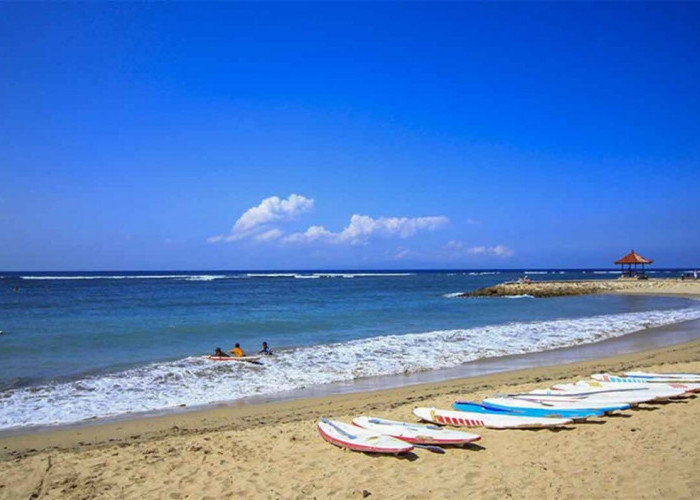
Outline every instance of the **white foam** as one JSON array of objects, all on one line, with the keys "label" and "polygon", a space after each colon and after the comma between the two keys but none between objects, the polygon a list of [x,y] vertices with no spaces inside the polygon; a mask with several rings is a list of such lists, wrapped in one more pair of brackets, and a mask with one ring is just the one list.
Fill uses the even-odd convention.
[{"label": "white foam", "polygon": [[24,280],[113,280],[136,279],[153,279],[162,280],[167,279],[193,281],[206,281],[229,278],[234,276],[228,275],[200,275],[179,274],[175,275],[79,275],[65,276],[57,275],[53,276],[49,275],[35,275],[19,276]]},{"label": "white foam", "polygon": [[443,297],[446,298],[458,298],[463,296],[464,294],[464,292],[452,292],[454,293],[449,293],[443,294]]},{"label": "white foam", "polygon": [[282,278],[305,279],[332,278],[354,278],[377,277],[403,277],[415,275],[412,273],[299,273],[248,273],[244,274],[203,274],[199,275],[187,274],[159,275],[142,275],[144,274],[124,275],[30,275],[20,276],[21,279],[28,280],[118,280],[135,279],[168,280],[203,281],[210,281],[219,279],[234,278]]},{"label": "white foam", "polygon": [[316,273],[313,275],[325,278],[355,278],[378,277],[402,277],[411,276],[415,273]]},{"label": "white foam", "polygon": [[314,275],[304,275],[293,273],[247,273],[245,276],[249,278],[301,278],[299,279],[308,278],[314,278]]},{"label": "white foam", "polygon": [[99,418],[139,412],[228,401],[252,395],[273,393],[328,383],[347,381],[365,377],[417,372],[457,366],[476,359],[539,351],[599,341],[643,329],[700,318],[700,307],[682,309],[606,315],[585,318],[496,325],[467,329],[444,330],[400,335],[390,335],[334,344],[303,347],[286,351],[278,350],[276,356],[264,359],[264,366],[227,362],[212,362],[199,357],[149,365],[117,373],[86,378],[70,383],[57,383],[36,387],[9,390],[1,394],[0,429],[38,425],[65,424],[95,417]]},{"label": "white foam", "polygon": [[529,294],[520,294],[518,295],[508,295],[502,296],[502,298],[511,299],[533,298],[535,298],[535,297]]},{"label": "white foam", "polygon": [[319,272],[306,274],[298,273],[248,273],[244,276],[251,278],[282,278],[305,279],[332,278],[355,278],[378,277],[403,277],[415,275],[413,273],[330,273]]}]

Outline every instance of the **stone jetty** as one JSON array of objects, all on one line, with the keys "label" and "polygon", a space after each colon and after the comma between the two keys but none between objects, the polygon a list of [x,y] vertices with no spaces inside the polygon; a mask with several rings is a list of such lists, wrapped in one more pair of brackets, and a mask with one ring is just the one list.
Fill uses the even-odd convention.
[{"label": "stone jetty", "polygon": [[[677,279],[651,279],[647,280],[625,279],[609,280],[544,281],[518,282],[506,282],[461,294],[460,297],[489,297],[522,296],[526,295],[539,298],[593,294],[600,293],[653,293],[657,291],[663,293],[674,292],[671,288],[682,283]],[[700,289],[700,280],[693,283],[694,286]]]}]

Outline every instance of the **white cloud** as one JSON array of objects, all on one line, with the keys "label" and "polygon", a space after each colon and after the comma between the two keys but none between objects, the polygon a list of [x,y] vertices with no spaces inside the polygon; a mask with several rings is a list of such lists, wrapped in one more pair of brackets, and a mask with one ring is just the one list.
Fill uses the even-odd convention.
[{"label": "white cloud", "polygon": [[414,255],[412,251],[406,248],[401,248],[396,250],[398,251],[393,255],[393,259],[397,260],[401,260],[411,256]]},{"label": "white cloud", "polygon": [[449,218],[442,216],[418,217],[383,217],[375,218],[363,215],[352,215],[349,224],[339,232],[333,232],[320,225],[309,226],[306,231],[285,236],[283,230],[278,226],[314,209],[314,200],[297,194],[291,194],[287,200],[274,196],[265,199],[257,206],[249,208],[237,219],[229,234],[211,236],[206,240],[210,243],[230,242],[247,239],[258,242],[270,242],[278,240],[287,243],[307,243],[316,242],[357,245],[364,244],[375,237],[407,239],[422,231],[432,231],[443,227],[450,223]]},{"label": "white cloud", "polygon": [[500,257],[508,257],[512,256],[515,252],[511,249],[505,246],[505,245],[500,244],[498,245],[489,249],[490,253]]},{"label": "white cloud", "polygon": [[515,252],[511,249],[504,245],[500,244],[492,247],[482,246],[476,246],[465,249],[468,254],[477,255],[491,255],[506,258],[512,256]]},{"label": "white cloud", "polygon": [[351,217],[349,225],[339,232],[335,233],[322,226],[310,226],[306,232],[293,234],[285,238],[285,242],[295,243],[321,241],[332,243],[357,245],[365,243],[375,236],[386,237],[397,237],[403,239],[414,236],[420,231],[431,231],[443,227],[449,223],[449,218],[442,216],[407,218],[403,217],[385,217],[375,218],[356,214]]},{"label": "white cloud", "polygon": [[481,255],[486,253],[488,249],[484,246],[475,246],[467,249],[466,252],[470,254],[477,255]]},{"label": "white cloud", "polygon": [[494,256],[503,258],[507,258],[514,255],[515,251],[502,244],[499,244],[495,246],[487,246],[483,245],[467,247],[460,241],[455,240],[451,240],[443,247],[450,252],[453,258],[461,258],[467,256]]},{"label": "white cloud", "polygon": [[275,228],[256,235],[253,238],[257,241],[263,242],[276,240],[282,236],[282,231]]},{"label": "white cloud", "polygon": [[288,199],[284,200],[274,196],[264,199],[258,206],[248,209],[235,223],[232,230],[232,234],[240,234],[251,230],[259,226],[273,222],[292,219],[297,216],[313,209],[314,201],[303,196],[295,194],[291,194]]},{"label": "white cloud", "polygon": [[311,242],[321,240],[331,241],[335,236],[335,234],[327,230],[322,226],[312,226],[302,233],[295,233],[288,236],[284,239],[285,242],[292,243],[296,243]]},{"label": "white cloud", "polygon": [[471,218],[467,218],[465,222],[469,225],[477,225],[481,223],[479,220]]},{"label": "white cloud", "polygon": [[311,211],[314,206],[314,200],[297,194],[292,194],[286,199],[281,199],[276,196],[266,198],[257,206],[250,208],[243,213],[234,224],[229,234],[212,236],[206,240],[211,243],[236,241],[247,238],[251,238],[257,241],[269,241],[280,238],[283,234],[281,230],[270,225],[292,220],[302,214]]}]

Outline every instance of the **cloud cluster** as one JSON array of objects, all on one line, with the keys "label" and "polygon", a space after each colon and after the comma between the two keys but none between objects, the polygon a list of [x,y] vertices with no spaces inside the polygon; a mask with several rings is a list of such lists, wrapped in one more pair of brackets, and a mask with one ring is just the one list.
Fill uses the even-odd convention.
[{"label": "cloud cluster", "polygon": [[479,246],[465,247],[462,242],[451,240],[446,246],[447,249],[452,251],[461,256],[466,255],[483,256],[487,255],[505,258],[512,256],[516,252],[503,244],[499,244],[495,246]]},{"label": "cloud cluster", "polygon": [[332,232],[321,226],[311,226],[305,232],[292,234],[285,238],[285,242],[294,243],[302,243],[320,241],[339,244],[345,243],[356,245],[365,243],[375,236],[390,238],[395,237],[403,239],[414,236],[420,231],[426,230],[431,231],[449,225],[449,218],[442,216],[420,217],[413,218],[401,217],[387,217],[373,218],[369,216],[355,214],[351,217],[349,225],[339,232]]},{"label": "cloud cluster", "polygon": [[339,232],[333,232],[320,225],[311,226],[305,231],[284,236],[284,232],[279,226],[296,218],[314,208],[314,200],[293,193],[287,200],[274,196],[265,199],[258,205],[247,210],[235,223],[229,234],[213,236],[207,239],[211,243],[250,240],[260,242],[269,242],[278,240],[285,244],[295,244],[319,242],[325,243],[357,245],[366,243],[374,237],[405,239],[414,236],[419,232],[436,230],[449,224],[449,219],[443,216],[421,217],[383,217],[375,218],[364,215],[352,215],[349,224]]},{"label": "cloud cluster", "polygon": [[277,239],[283,235],[282,231],[271,224],[293,220],[300,215],[312,210],[314,206],[314,200],[292,193],[287,199],[280,199],[277,195],[265,199],[257,206],[249,208],[235,223],[230,233],[226,235],[213,236],[208,239],[210,243],[235,241],[248,238],[258,241],[269,241]]}]

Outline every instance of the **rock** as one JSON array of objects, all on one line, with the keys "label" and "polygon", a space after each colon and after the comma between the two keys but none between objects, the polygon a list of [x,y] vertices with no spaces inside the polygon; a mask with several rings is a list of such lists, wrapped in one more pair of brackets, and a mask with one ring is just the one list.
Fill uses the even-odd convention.
[{"label": "rock", "polygon": [[605,290],[597,281],[586,282],[582,281],[560,282],[544,282],[517,283],[509,282],[503,283],[469,292],[461,295],[461,297],[479,297],[530,296],[538,298],[562,296],[569,296],[599,293]]},{"label": "rock", "polygon": [[353,496],[356,495],[361,495],[363,499],[371,495],[372,493],[369,491],[364,489],[362,490],[354,490],[353,492]]}]

